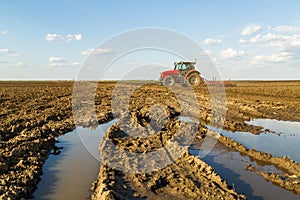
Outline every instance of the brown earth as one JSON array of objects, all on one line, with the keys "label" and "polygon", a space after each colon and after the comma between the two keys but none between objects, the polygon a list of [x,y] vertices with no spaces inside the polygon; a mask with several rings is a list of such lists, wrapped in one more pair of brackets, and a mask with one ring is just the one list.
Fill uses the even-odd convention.
[{"label": "brown earth", "polygon": [[[149,118],[149,110],[154,105],[161,105],[158,110],[164,110],[166,118],[173,120],[179,115],[195,117],[200,116],[201,124],[210,123],[218,125],[224,120],[216,114],[220,108],[214,108],[211,102],[212,98],[207,88],[200,88],[194,91],[186,89],[177,96],[170,89],[154,84],[148,84],[134,91],[127,102],[125,96],[135,83],[125,84],[126,89],[114,94],[115,82],[103,82],[99,84],[95,93],[81,90],[82,99],[76,105],[77,111],[73,118],[72,105],[72,99],[74,83],[65,81],[47,82],[9,82],[0,82],[0,199],[14,199],[29,198],[36,187],[42,172],[42,166],[54,147],[58,136],[74,129],[75,125],[94,126],[100,123],[106,122],[116,117],[126,120],[130,119],[132,123],[137,122],[145,127],[156,115],[155,109]],[[125,174],[112,169],[102,164],[97,184],[103,179],[117,182],[110,184],[108,194],[114,193],[114,188],[119,187],[118,193],[126,191],[126,187],[122,189],[117,181],[126,182],[125,186],[131,189],[125,195],[141,197],[156,198],[161,194],[161,198],[168,197],[175,194],[179,198],[183,197],[192,198],[193,192],[186,192],[191,190],[204,199],[208,195],[218,194],[225,198],[229,196],[239,197],[234,191],[230,190],[224,181],[211,169],[199,159],[185,153],[169,166],[149,175],[141,174]],[[243,81],[236,83],[238,87],[226,88],[226,117],[223,128],[234,131],[249,131],[258,135],[261,131],[261,127],[249,126],[244,122],[252,118],[267,118],[296,121],[300,121],[300,81],[272,82],[255,82]],[[121,138],[115,131],[111,131],[112,136],[108,139],[121,146],[127,142],[128,150],[142,152],[160,148],[161,146],[139,146],[137,141],[131,143]],[[158,137],[155,131],[146,132],[145,137],[150,133],[154,141],[159,140],[162,146],[172,135],[172,129],[165,127],[165,133]],[[200,113],[188,100],[184,100],[191,92],[196,95],[199,105]],[[224,99],[221,89],[215,88],[209,88],[217,95],[216,101]],[[161,130],[165,121],[154,121],[154,130]],[[96,119],[90,119],[89,114],[91,105],[96,108]],[[181,180],[185,183],[185,189],[179,191],[175,188],[181,187]],[[211,174],[203,173],[199,174],[197,169],[202,169]],[[178,178],[168,179],[168,177],[178,173]],[[94,192],[99,190],[98,185],[94,183]],[[118,106],[111,107],[112,99]],[[171,180],[180,181],[171,185]],[[199,137],[205,137],[204,130]],[[128,112],[123,112],[128,105]],[[278,177],[273,180],[278,183]],[[179,103],[178,98],[184,99]],[[198,164],[184,164],[190,162]],[[190,177],[185,180],[181,177]],[[265,173],[265,177],[271,176]],[[201,188],[196,182],[200,182]]]}]

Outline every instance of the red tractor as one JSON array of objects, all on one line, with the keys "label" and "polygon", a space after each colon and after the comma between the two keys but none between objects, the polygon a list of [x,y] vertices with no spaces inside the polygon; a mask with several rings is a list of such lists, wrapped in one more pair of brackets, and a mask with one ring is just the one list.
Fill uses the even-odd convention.
[{"label": "red tractor", "polygon": [[200,76],[200,72],[196,70],[195,71],[195,66],[196,62],[189,62],[182,61],[178,62],[174,62],[174,70],[168,70],[161,73],[161,75],[160,80],[163,85],[168,86],[172,86],[176,83],[187,83],[191,85],[193,87],[198,87],[199,85],[204,83],[203,79]]}]

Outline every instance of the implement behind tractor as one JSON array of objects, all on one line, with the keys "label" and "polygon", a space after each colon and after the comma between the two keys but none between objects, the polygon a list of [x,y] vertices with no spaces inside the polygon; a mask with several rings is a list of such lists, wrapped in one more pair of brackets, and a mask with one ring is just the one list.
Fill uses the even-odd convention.
[{"label": "implement behind tractor", "polygon": [[219,86],[232,87],[236,87],[236,84],[229,81],[210,81],[206,80],[205,83],[207,86]]},{"label": "implement behind tractor", "polygon": [[205,80],[200,76],[200,72],[196,70],[195,71],[195,66],[196,62],[181,61],[179,62],[174,62],[174,69],[161,72],[160,81],[163,85],[170,87],[175,85],[175,83],[188,84],[195,88],[201,85],[214,86],[237,86],[233,83],[228,81],[211,81]]}]

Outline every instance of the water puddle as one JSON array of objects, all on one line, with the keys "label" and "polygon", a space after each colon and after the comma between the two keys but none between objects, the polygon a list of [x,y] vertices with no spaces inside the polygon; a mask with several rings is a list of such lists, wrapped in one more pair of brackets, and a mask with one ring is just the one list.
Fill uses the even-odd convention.
[{"label": "water puddle", "polygon": [[[239,152],[229,151],[227,149],[223,144],[217,143],[207,156],[203,157],[201,155],[201,141],[192,145],[189,150],[191,154],[201,157],[202,160],[213,167],[218,174],[230,185],[238,192],[247,195],[248,199],[260,200],[263,199],[299,199],[299,196],[291,192],[274,185],[270,182],[265,181],[263,177],[256,175],[256,172],[272,172],[280,174],[283,173],[272,165],[260,165],[260,164],[250,160],[248,156],[242,156]],[[225,136],[228,136],[249,148],[253,148],[257,150],[270,153],[275,156],[288,156],[298,162],[300,161],[300,133],[297,131],[300,130],[300,122],[290,122],[266,119],[258,119],[246,123],[264,127],[264,132],[259,135],[255,135],[247,132],[232,132],[218,129],[208,126],[209,129],[221,133]],[[246,170],[245,166],[250,164],[256,168],[254,172]]]},{"label": "water puddle", "polygon": [[95,158],[99,158],[98,146],[107,129],[116,121],[114,120],[110,122],[99,126],[94,130],[86,128],[78,128],[71,132],[61,136],[58,139],[57,147],[62,147],[60,155],[50,155],[43,167],[43,174],[34,195],[33,199],[38,200],[60,200],[64,199],[73,200],[79,200],[90,199],[90,193],[91,183],[96,179],[99,172],[99,161]]},{"label": "water puddle", "polygon": [[[299,197],[291,192],[274,185],[270,182],[265,181],[261,176],[255,174],[255,172],[252,172],[245,169],[245,164],[250,164],[256,167],[258,171],[270,171],[279,172],[275,167],[269,166],[259,166],[254,162],[250,161],[248,157],[242,156],[237,152],[229,152],[223,144],[217,143],[209,154],[201,159],[214,168],[215,171],[230,185],[239,193],[247,195],[247,198],[252,200],[275,199],[284,199],[286,200],[299,199]],[[192,155],[198,156],[201,152],[200,148],[202,143],[192,145],[189,150]]]},{"label": "water puddle", "polygon": [[300,128],[300,122],[296,122],[282,121],[267,119],[257,119],[246,123],[264,127],[265,131],[258,135],[246,132],[234,132],[222,130],[215,129],[210,127],[209,128],[217,132],[223,133],[221,135],[227,136],[242,144],[248,148],[272,154],[274,156],[278,156],[282,157],[287,156],[299,163],[300,163]]}]

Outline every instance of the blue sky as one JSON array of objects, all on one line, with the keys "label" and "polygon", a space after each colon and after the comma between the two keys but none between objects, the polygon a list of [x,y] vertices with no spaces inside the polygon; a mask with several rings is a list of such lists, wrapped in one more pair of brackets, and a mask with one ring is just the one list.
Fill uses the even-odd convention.
[{"label": "blue sky", "polygon": [[[31,0],[25,1],[7,1],[1,0],[0,5],[0,79],[24,79],[28,80],[35,79],[73,79],[77,77],[81,66],[85,61],[91,49],[95,49],[102,42],[115,35],[128,30],[146,27],[155,27],[174,30],[189,37],[201,46],[210,57],[223,79],[300,79],[300,1],[267,0],[243,1],[234,0],[224,1],[218,0],[208,1],[173,1],[169,0],[165,1],[152,0],[146,1],[141,0],[119,1],[67,1],[62,0],[44,1]],[[160,63],[170,69],[174,61],[174,56],[166,56]],[[126,65],[115,66],[119,72],[126,71]],[[139,56],[140,60],[135,61],[142,65],[150,60],[142,60],[143,56]],[[99,48],[99,55],[107,50]],[[149,75],[150,79],[156,79],[155,75]],[[133,64],[126,58],[128,66]]]}]

